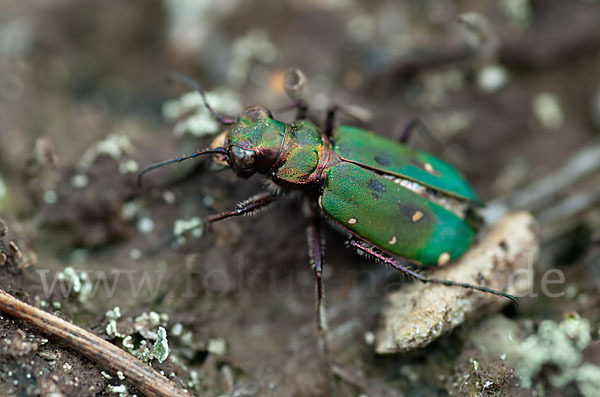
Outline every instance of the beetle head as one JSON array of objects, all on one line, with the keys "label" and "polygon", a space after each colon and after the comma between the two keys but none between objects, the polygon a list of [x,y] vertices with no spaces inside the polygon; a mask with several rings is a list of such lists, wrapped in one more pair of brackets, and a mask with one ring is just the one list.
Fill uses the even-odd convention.
[{"label": "beetle head", "polygon": [[270,111],[264,106],[257,105],[246,108],[231,127],[214,139],[210,149],[225,148],[225,154],[215,156],[215,162],[231,167],[237,175],[246,178],[257,172],[265,174],[269,171],[277,159],[285,133],[285,124],[274,120]]}]

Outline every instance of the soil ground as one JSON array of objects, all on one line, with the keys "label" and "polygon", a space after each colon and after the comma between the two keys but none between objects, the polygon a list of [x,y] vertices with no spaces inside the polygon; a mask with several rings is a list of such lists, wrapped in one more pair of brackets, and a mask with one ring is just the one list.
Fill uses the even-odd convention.
[{"label": "soil ground", "polygon": [[[0,287],[26,301],[54,312],[122,346],[124,337],[106,334],[107,311],[120,307],[117,329],[138,344],[161,324],[167,329],[171,354],[166,362],[152,364],[198,395],[327,396],[326,367],[317,350],[313,272],[309,267],[301,205],[292,195],[261,214],[216,224],[201,236],[172,245],[173,223],[226,210],[264,188],[259,176],[242,181],[230,172],[213,172],[202,163],[193,161],[149,174],[142,190],[136,186],[135,168],[205,147],[212,138],[173,135],[174,121],[163,118],[163,103],[180,97],[186,89],[182,84],[169,84],[166,77],[173,69],[190,75],[209,91],[225,88],[236,93],[242,105],[263,104],[274,110],[289,103],[280,83],[287,67],[298,67],[309,77],[311,116],[322,124],[325,107],[330,103],[362,106],[374,114],[372,122],[357,124],[395,140],[410,117],[421,117],[439,143],[433,145],[417,133],[411,144],[435,153],[461,170],[485,201],[505,197],[558,170],[576,151],[597,142],[600,125],[600,4],[594,1],[551,0],[539,1],[246,1],[193,2],[155,1],[30,2],[6,0],[0,4],[0,215],[9,230],[4,242],[14,241],[25,256],[0,267]],[[421,351],[401,355],[377,356],[368,342],[376,327],[386,292],[402,286],[403,277],[348,250],[342,235],[326,228],[326,287],[332,355],[348,376],[337,384],[339,396],[366,394],[370,396],[487,395],[578,395],[585,392],[581,384],[553,382],[554,365],[546,365],[534,378],[534,389],[521,387],[514,369],[473,340],[498,317],[475,318]],[[542,320],[560,322],[570,312],[590,321],[592,341],[583,353],[583,363],[598,364],[600,215],[597,192],[584,207],[563,217],[543,217],[563,199],[595,190],[600,176],[598,170],[541,205],[528,208],[541,218],[543,241],[534,290],[541,294],[495,315],[513,324],[525,335],[534,334]],[[122,383],[134,394],[134,388],[69,348],[4,314],[0,318],[0,395],[107,395]],[[484,16],[493,35],[473,36],[457,18],[470,11]],[[565,282],[549,289],[563,295],[554,299],[540,292],[541,274],[552,267],[564,272]],[[86,273],[96,289],[90,292],[65,291],[70,279],[64,268]],[[151,311],[163,316],[157,321],[140,316]],[[284,120],[292,120],[293,113],[275,113]],[[341,114],[338,123],[358,123]],[[484,37],[483,43],[469,47],[469,42]],[[58,271],[65,277],[51,287]]]}]

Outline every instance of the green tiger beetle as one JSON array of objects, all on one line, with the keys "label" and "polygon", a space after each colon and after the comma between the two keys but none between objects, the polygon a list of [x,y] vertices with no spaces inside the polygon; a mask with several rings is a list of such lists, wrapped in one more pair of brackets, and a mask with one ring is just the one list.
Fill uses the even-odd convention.
[{"label": "green tiger beetle", "polygon": [[506,293],[481,286],[429,277],[418,271],[421,267],[445,265],[460,257],[473,244],[480,222],[475,210],[484,204],[457,170],[447,163],[427,153],[408,147],[406,143],[413,129],[405,129],[399,143],[353,126],[334,126],[335,107],[328,109],[325,130],[321,130],[313,123],[305,119],[307,106],[299,100],[291,108],[297,107],[299,117],[291,123],[278,122],[266,107],[260,105],[248,107],[234,120],[218,114],[207,101],[203,90],[190,78],[178,74],[178,77],[194,87],[215,119],[229,127],[215,139],[208,149],[148,166],[139,173],[139,182],[145,173],[162,166],[205,155],[213,155],[216,162],[229,167],[240,177],[247,178],[258,172],[270,179],[274,188],[239,203],[233,210],[209,216],[205,221],[206,225],[235,216],[249,215],[267,206],[291,190],[301,190],[304,194],[308,220],[307,231],[309,252],[316,278],[317,320],[319,331],[325,331],[326,327],[323,300],[323,252],[319,220],[324,217],[349,236],[349,246],[420,281],[473,289],[505,297],[516,303],[516,298]]}]

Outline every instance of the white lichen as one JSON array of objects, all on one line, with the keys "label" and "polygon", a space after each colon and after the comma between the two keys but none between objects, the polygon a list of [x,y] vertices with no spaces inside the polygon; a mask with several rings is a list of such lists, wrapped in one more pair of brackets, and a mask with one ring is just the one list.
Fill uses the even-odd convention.
[{"label": "white lichen", "polygon": [[[214,134],[220,131],[220,124],[209,111],[206,107],[200,94],[194,91],[185,94],[177,100],[169,101],[164,104],[162,110],[164,118],[168,120],[175,120],[191,113],[193,113],[176,123],[173,130],[176,136],[181,136],[185,134],[189,134],[196,137],[206,135]],[[242,108],[239,98],[235,92],[229,90],[222,89],[211,92],[206,92],[206,100],[217,113],[227,115],[236,115],[240,113]]]},{"label": "white lichen", "polygon": [[169,354],[169,349],[166,330],[162,327],[159,327],[157,331],[157,337],[156,341],[153,346],[152,351],[153,355],[160,363],[164,362],[167,358]]},{"label": "white lichen", "polygon": [[201,219],[197,217],[193,217],[188,220],[183,219],[179,219],[174,222],[173,231],[173,235],[179,240],[181,239],[180,243],[184,243],[185,241],[184,235],[188,234],[195,238],[200,238],[203,234],[203,224]]},{"label": "white lichen", "polygon": [[140,218],[137,224],[137,227],[140,232],[146,234],[152,232],[154,228],[154,223],[152,219],[148,217],[142,217],[144,218]]},{"label": "white lichen", "polygon": [[109,320],[105,328],[105,332],[109,337],[114,338],[121,338],[125,336],[119,332],[117,328],[117,322],[121,317],[120,307],[116,305],[113,309],[106,312],[105,317]]},{"label": "white lichen", "polygon": [[549,92],[541,92],[534,97],[533,102],[533,112],[541,126],[545,129],[551,131],[555,131],[561,128],[564,122],[564,114],[558,96]]},{"label": "white lichen", "polygon": [[179,336],[182,334],[183,330],[183,325],[180,323],[176,323],[172,326],[171,330],[171,334],[175,336]]},{"label": "white lichen", "polygon": [[117,320],[121,318],[121,313],[120,308],[119,306],[115,306],[114,308],[106,312],[105,315],[106,318],[111,319]]},{"label": "white lichen", "polygon": [[14,16],[6,19],[0,26],[0,55],[17,58],[22,58],[27,50],[30,48],[34,41],[34,27],[29,19],[25,18],[15,18]]},{"label": "white lichen", "polygon": [[261,28],[255,27],[248,30],[245,34],[234,41],[231,46],[232,50],[232,59],[227,74],[227,81],[229,85],[236,87],[242,86],[251,72],[252,65],[256,62],[267,64],[272,63],[277,57],[277,48],[271,41],[267,32]]},{"label": "white lichen", "polygon": [[75,296],[80,303],[87,303],[93,290],[93,285],[86,271],[76,271],[72,266],[68,266],[58,273],[57,274],[57,280],[65,284],[64,287],[65,287],[64,291],[67,291],[74,296]]},{"label": "white lichen", "polygon": [[89,177],[85,174],[75,174],[71,179],[71,184],[74,188],[78,189],[82,189],[86,187],[89,183]]},{"label": "white lichen", "polygon": [[128,221],[134,219],[140,211],[141,207],[137,201],[129,201],[124,203],[121,209],[121,218],[124,220]]},{"label": "white lichen", "polygon": [[199,384],[200,378],[199,380],[199,375],[198,371],[194,370],[193,370],[191,371],[190,372],[190,379],[187,383],[188,387],[192,389],[195,389]]},{"label": "white lichen", "polygon": [[[166,313],[161,314],[154,312],[145,312],[133,319],[129,319],[134,325],[127,327],[126,331],[119,331],[117,327],[117,322],[121,317],[120,307],[116,307],[105,313],[105,317],[109,320],[105,330],[108,336],[121,339],[123,349],[137,358],[145,362],[149,362],[155,359],[162,363],[169,355],[169,349],[166,330],[163,325],[165,325],[169,317]],[[137,334],[145,338],[136,345],[134,334]]]},{"label": "white lichen", "polygon": [[530,25],[532,18],[533,12],[532,14],[531,1],[529,0],[502,0],[501,2],[502,8],[505,14],[510,21],[514,24],[524,28]]},{"label": "white lichen", "polygon": [[227,350],[226,341],[222,338],[215,338],[209,340],[207,346],[207,351],[212,354],[219,355],[221,356],[225,354]]},{"label": "white lichen", "polygon": [[509,73],[506,68],[496,64],[491,64],[482,67],[478,70],[477,75],[477,79],[478,87],[483,91],[487,93],[492,93],[497,91],[501,88],[505,86],[509,79]]},{"label": "white lichen", "polygon": [[106,388],[106,392],[109,393],[114,393],[119,395],[119,397],[128,397],[129,393],[126,386],[124,385],[111,385],[109,384]]},{"label": "white lichen", "polygon": [[141,258],[142,254],[142,252],[138,249],[134,248],[129,251],[129,256],[131,260],[137,260]]},{"label": "white lichen", "polygon": [[127,159],[129,160],[124,161],[119,164],[119,171],[121,174],[136,173],[137,173],[139,169],[139,165],[136,161],[132,159]]},{"label": "white lichen", "polygon": [[125,155],[133,152],[133,146],[129,138],[121,133],[111,133],[104,139],[98,142],[87,150],[80,159],[76,167],[81,174],[88,170],[98,157],[107,156],[117,160]]},{"label": "white lichen", "polygon": [[211,33],[218,32],[221,21],[231,13],[238,9],[239,0],[221,0],[217,1],[209,0],[163,0],[165,10],[166,10],[167,33],[170,43],[170,47],[181,53],[195,56],[202,52],[202,48],[211,37]]},{"label": "white lichen", "polygon": [[7,194],[7,188],[5,183],[1,176],[0,179],[0,200],[5,198]]},{"label": "white lichen", "polygon": [[559,323],[550,320],[546,320],[540,323],[537,333],[529,336],[524,341],[517,345],[515,351],[509,354],[516,367],[516,372],[520,377],[522,387],[532,387],[533,380],[545,365],[552,365],[558,370],[548,375],[548,379],[553,386],[561,388],[572,382],[576,383],[582,393],[586,396],[594,396],[589,390],[597,390],[600,368],[592,364],[582,363],[583,357],[582,351],[591,343],[591,328],[589,320],[580,318],[576,316],[572,316]]},{"label": "white lichen", "polygon": [[48,190],[44,192],[43,196],[44,202],[45,202],[50,205],[54,204],[57,202],[58,198],[58,194],[53,190]]}]

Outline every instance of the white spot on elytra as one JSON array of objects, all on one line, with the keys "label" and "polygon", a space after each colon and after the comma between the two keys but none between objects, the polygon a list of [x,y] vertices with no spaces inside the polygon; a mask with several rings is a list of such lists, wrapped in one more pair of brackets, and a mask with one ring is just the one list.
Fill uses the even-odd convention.
[{"label": "white spot on elytra", "polygon": [[417,222],[422,219],[424,215],[423,212],[419,211],[416,211],[412,216],[412,220],[413,222]]},{"label": "white spot on elytra", "polygon": [[352,225],[357,223],[357,219],[355,218],[350,218],[347,222],[349,223],[347,224],[352,224]]},{"label": "white spot on elytra", "polygon": [[450,258],[450,254],[448,252],[444,252],[439,256],[438,261],[438,265],[444,265],[448,262]]},{"label": "white spot on elytra", "polygon": [[397,237],[395,236],[393,236],[391,240],[387,243],[391,245],[392,245],[396,243],[397,241]]},{"label": "white spot on elytra", "polygon": [[430,163],[425,163],[425,166],[424,164],[425,169],[428,173],[433,174],[435,173],[435,171],[433,167]]}]

